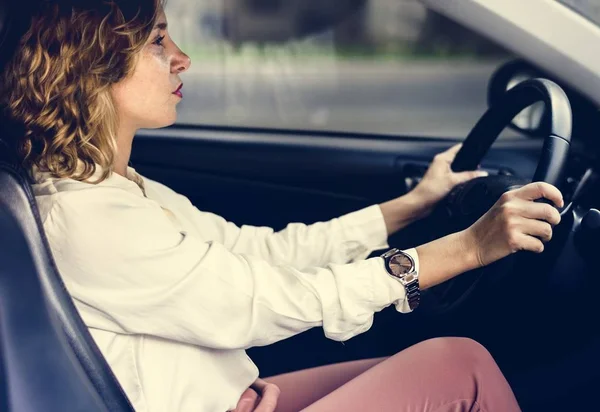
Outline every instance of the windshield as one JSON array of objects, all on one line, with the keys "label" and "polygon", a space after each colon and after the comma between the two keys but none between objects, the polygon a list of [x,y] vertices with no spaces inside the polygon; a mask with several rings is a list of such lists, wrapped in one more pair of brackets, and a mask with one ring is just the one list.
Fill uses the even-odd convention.
[{"label": "windshield", "polygon": [[597,0],[556,0],[561,3],[571,8],[575,11],[579,13],[590,20],[595,24],[600,26],[600,2]]}]

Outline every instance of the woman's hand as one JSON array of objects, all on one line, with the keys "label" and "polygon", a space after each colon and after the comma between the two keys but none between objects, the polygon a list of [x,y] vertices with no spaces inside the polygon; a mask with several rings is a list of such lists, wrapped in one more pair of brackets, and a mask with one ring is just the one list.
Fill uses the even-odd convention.
[{"label": "woman's hand", "polygon": [[488,172],[478,171],[471,171],[455,173],[451,170],[451,165],[462,144],[454,146],[445,152],[437,154],[420,183],[412,191],[405,195],[380,205],[386,226],[387,232],[389,236],[414,222],[427,216],[431,213],[438,202],[448,195],[453,188],[457,185],[478,177],[486,176]]},{"label": "woman's hand", "polygon": [[458,185],[479,177],[487,176],[489,173],[482,171],[469,171],[456,173],[452,171],[451,166],[457,154],[463,145],[459,144],[452,147],[446,151],[435,156],[433,161],[420,182],[410,194],[416,198],[422,209],[423,215],[428,215],[439,202],[447,196],[454,187]]},{"label": "woman's hand", "polygon": [[478,265],[485,266],[516,252],[524,250],[539,253],[543,252],[545,243],[552,239],[553,227],[560,223],[561,217],[557,209],[549,204],[534,202],[534,200],[546,198],[559,207],[564,207],[563,196],[557,188],[547,183],[537,182],[512,191],[506,192],[491,209],[474,224],[464,232],[466,236],[466,242],[475,253]]},{"label": "woman's hand", "polygon": [[278,387],[274,384],[269,383],[259,378],[255,381],[253,385],[244,392],[241,397],[236,408],[233,412],[274,412],[276,409],[280,391]]},{"label": "woman's hand", "polygon": [[540,253],[544,250],[544,243],[551,239],[554,226],[561,221],[560,213],[552,205],[533,201],[544,197],[559,207],[564,207],[562,195],[557,188],[546,183],[532,183],[521,188],[505,193],[488,212],[469,228],[421,246],[417,247],[420,265],[419,282],[422,290],[435,286],[465,272],[488,265],[513,253],[524,250]]}]

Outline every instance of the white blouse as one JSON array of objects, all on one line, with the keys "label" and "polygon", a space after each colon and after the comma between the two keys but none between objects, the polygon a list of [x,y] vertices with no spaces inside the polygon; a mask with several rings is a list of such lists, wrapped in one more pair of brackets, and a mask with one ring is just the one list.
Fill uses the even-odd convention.
[{"label": "white blouse", "polygon": [[[266,227],[236,226],[213,214],[199,211],[183,196],[156,182],[146,179],[129,169],[127,178],[116,174],[99,184],[52,178],[47,174],[34,172],[34,190],[50,245],[59,270],[80,314],[137,411],[167,412],[192,411],[223,412],[234,409],[242,393],[258,376],[258,369],[245,352],[246,348],[271,344],[318,326],[322,327],[326,336],[342,342],[368,330],[372,326],[373,314],[394,303],[400,312],[409,312],[403,286],[386,273],[381,257],[364,260],[373,250],[387,248],[385,224],[379,206],[374,206],[328,221],[310,225],[294,224],[277,233]],[[417,258],[414,248],[410,253]]]}]

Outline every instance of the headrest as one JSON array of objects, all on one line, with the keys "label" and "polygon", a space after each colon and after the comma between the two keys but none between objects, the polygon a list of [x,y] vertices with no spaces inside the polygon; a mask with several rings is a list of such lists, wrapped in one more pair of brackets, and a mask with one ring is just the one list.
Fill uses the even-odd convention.
[{"label": "headrest", "polygon": [[22,36],[28,28],[30,23],[32,11],[38,9],[40,0],[0,0],[0,70],[3,70],[6,64],[13,55],[17,47]]}]

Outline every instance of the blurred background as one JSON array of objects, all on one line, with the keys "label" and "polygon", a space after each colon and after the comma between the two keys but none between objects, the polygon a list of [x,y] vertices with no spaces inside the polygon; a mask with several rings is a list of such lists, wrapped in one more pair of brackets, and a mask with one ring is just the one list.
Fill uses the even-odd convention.
[{"label": "blurred background", "polygon": [[179,124],[193,124],[371,133],[426,137],[430,136],[465,137],[485,110],[488,80],[495,69],[513,56],[493,42],[429,9],[415,0],[168,0],[167,11],[171,35],[193,59],[192,69],[184,77],[184,100],[180,106]]}]

